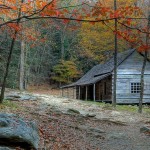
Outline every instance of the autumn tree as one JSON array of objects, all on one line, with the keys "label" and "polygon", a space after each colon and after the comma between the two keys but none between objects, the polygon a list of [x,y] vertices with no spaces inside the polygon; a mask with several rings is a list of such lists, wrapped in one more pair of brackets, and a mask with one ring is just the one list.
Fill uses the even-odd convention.
[{"label": "autumn tree", "polygon": [[[8,74],[10,64],[14,46],[17,36],[18,33],[21,32],[21,28],[22,30],[20,23],[21,23],[28,20],[39,19],[43,18],[44,19],[50,18],[57,19],[69,20],[70,18],[70,16],[66,16],[63,14],[68,13],[70,12],[66,11],[65,7],[61,9],[61,8],[57,7],[59,6],[58,3],[60,1],[53,0],[49,2],[45,1],[30,1],[26,2],[22,1],[12,1],[8,0],[4,2],[2,1],[0,1],[0,7],[2,10],[0,13],[3,17],[1,20],[0,28],[6,25],[9,25],[12,29],[13,30],[12,35],[12,42],[10,48],[10,50],[6,67],[6,71],[5,73],[1,91],[0,102],[2,102],[4,98],[4,94],[6,83],[6,81]],[[81,6],[84,4],[80,4]]]},{"label": "autumn tree", "polygon": [[71,83],[74,79],[78,78],[78,77],[80,74],[75,63],[72,61],[67,61],[61,60],[63,61],[59,61],[61,62],[53,68],[53,70],[55,74],[52,78],[54,80],[60,83],[61,86],[61,83]]},{"label": "autumn tree", "polygon": [[[140,52],[144,51],[144,56],[143,65],[141,71],[141,80],[140,78],[141,82],[140,80],[141,84],[141,89],[140,93],[139,106],[138,112],[141,113],[142,113],[142,108],[143,100],[145,85],[144,74],[146,66],[147,61],[149,58],[150,48],[150,44],[149,40],[150,36],[149,31],[150,33],[150,12],[149,8],[150,6],[150,2],[146,1],[145,1],[144,5],[145,11],[144,10],[145,17],[146,15],[148,19],[147,20],[147,24],[146,28],[145,28],[147,32],[145,37],[143,41],[145,41],[145,45],[142,45],[139,49]],[[148,10],[147,8],[148,6]]]},{"label": "autumn tree", "polygon": [[[80,31],[78,35],[80,40],[79,41],[79,54],[84,57],[88,60],[93,60],[96,64],[105,62],[108,59],[113,55],[114,51],[114,34],[103,22],[92,24],[94,25],[87,23],[83,22],[79,31]],[[122,50],[128,49],[129,45],[126,44],[125,40],[121,39],[120,38],[118,43],[119,47],[119,51],[124,51]],[[110,23],[112,27],[114,23],[112,20]]]},{"label": "autumn tree", "polygon": [[[0,13],[3,17],[2,20],[2,24],[1,22],[0,27],[4,26],[5,25],[9,25],[12,29],[13,31],[11,35],[12,37],[12,41],[10,47],[10,49],[6,66],[6,70],[4,75],[4,79],[2,85],[0,100],[0,102],[2,102],[4,98],[5,87],[6,85],[6,81],[8,74],[10,64],[13,51],[14,46],[17,36],[17,35],[20,31],[21,30],[20,23],[22,20],[24,18],[35,15],[41,12],[42,11],[44,11],[44,7],[45,9],[47,5],[48,6],[52,8],[54,7],[55,1],[52,1],[48,3],[42,3],[39,1],[35,1],[37,2],[33,4],[32,2],[24,3],[23,2],[23,1],[16,2],[12,1],[8,1],[4,3],[2,2],[4,1],[0,1],[0,5],[2,10]],[[37,9],[35,11],[35,7],[33,7],[33,6],[36,6]]]}]

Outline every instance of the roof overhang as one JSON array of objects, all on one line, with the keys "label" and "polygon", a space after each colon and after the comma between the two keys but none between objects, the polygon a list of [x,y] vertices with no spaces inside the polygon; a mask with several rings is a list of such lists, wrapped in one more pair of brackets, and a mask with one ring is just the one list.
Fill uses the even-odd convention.
[{"label": "roof overhang", "polygon": [[81,83],[72,83],[72,84],[60,87],[61,88],[71,88],[77,86],[85,86],[94,84],[98,82],[111,75],[112,73],[113,72],[108,72],[110,73],[103,74],[95,77],[90,80],[85,81]]}]

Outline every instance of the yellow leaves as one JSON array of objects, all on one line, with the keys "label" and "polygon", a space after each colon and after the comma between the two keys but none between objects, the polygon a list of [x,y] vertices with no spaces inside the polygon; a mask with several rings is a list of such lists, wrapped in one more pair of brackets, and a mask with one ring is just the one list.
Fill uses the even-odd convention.
[{"label": "yellow leaves", "polygon": [[43,7],[44,7],[49,3],[45,2],[42,2],[41,5]]},{"label": "yellow leaves", "polygon": [[[98,61],[96,62],[104,61],[104,59],[103,54],[107,52],[106,51],[115,49],[114,48],[114,35],[112,31],[104,24],[102,22],[100,23],[96,23],[93,25],[92,25],[88,23],[82,23],[82,24],[79,35],[78,35],[80,39],[80,43],[79,43],[81,48],[80,53],[81,56],[86,57],[93,60]],[[126,43],[121,39],[119,39],[119,47],[121,51]],[[112,29],[114,25],[114,21],[109,21],[109,25]]]},{"label": "yellow leaves", "polygon": [[42,6],[42,2],[38,0],[36,2],[35,0],[36,7],[40,8]]},{"label": "yellow leaves", "polygon": [[107,0],[104,2],[99,4],[101,5],[99,6],[98,7],[99,1],[96,5],[92,10],[92,17],[95,18],[103,19],[114,18],[121,18],[138,17],[142,15],[142,12],[140,8],[136,6],[135,5],[135,0],[118,0],[117,3],[117,9],[118,10],[114,11],[114,0]]},{"label": "yellow leaves", "polygon": [[22,5],[21,11],[25,13],[26,12],[28,11],[27,5]]},{"label": "yellow leaves", "polygon": [[78,77],[80,73],[77,68],[77,65],[72,61],[66,61],[62,60],[58,65],[54,66],[53,70],[55,74],[56,75],[51,78],[54,80],[60,82],[68,83],[72,81],[71,80]]},{"label": "yellow leaves", "polygon": [[40,9],[46,6],[47,4],[48,6],[48,2],[39,0],[36,0],[35,3],[36,7],[39,9]]}]

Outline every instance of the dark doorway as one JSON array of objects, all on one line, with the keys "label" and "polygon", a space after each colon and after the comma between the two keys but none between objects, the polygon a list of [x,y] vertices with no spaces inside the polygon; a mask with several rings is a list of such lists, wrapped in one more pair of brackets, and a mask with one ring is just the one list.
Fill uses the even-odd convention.
[{"label": "dark doorway", "polygon": [[93,85],[89,85],[88,88],[88,100],[93,100]]}]

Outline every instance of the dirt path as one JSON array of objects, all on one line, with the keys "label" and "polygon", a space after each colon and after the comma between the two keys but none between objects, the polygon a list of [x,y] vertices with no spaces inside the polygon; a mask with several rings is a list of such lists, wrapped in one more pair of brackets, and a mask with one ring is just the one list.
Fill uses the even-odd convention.
[{"label": "dirt path", "polygon": [[106,107],[105,106],[101,107],[93,103],[88,102],[79,100],[64,98],[56,96],[49,95],[33,94],[38,97],[40,97],[39,98],[43,104],[43,108],[45,103],[45,105],[47,105],[49,104],[59,110],[65,113],[66,113],[68,109],[73,109],[77,110],[84,116],[88,115],[86,114],[92,115],[96,115],[94,116],[98,119],[107,119],[115,121],[119,121],[123,123],[130,123],[145,122],[150,121],[150,115],[142,115],[135,113],[133,113],[122,111],[123,112],[114,110],[112,108]]},{"label": "dirt path", "polygon": [[[123,111],[123,112],[120,111],[110,110],[103,107],[100,107],[94,104],[88,103],[83,101],[64,98],[56,97],[57,96],[40,95],[36,94],[36,96],[40,97],[43,107],[48,105],[53,106],[54,110],[58,110],[66,114],[69,114],[68,111],[70,109],[76,110],[80,112],[81,116],[88,116],[90,117],[86,117],[91,121],[86,120],[84,124],[83,123],[78,125],[77,126],[78,129],[86,130],[86,132],[91,132],[89,131],[92,127],[93,131],[87,137],[88,142],[93,144],[93,149],[99,148],[102,150],[150,150],[150,137],[140,133],[140,128],[146,124],[148,122],[150,122],[150,116],[148,115],[140,115],[136,113],[132,113]],[[92,119],[90,118],[93,117]],[[100,129],[100,134],[99,132]]]},{"label": "dirt path", "polygon": [[[57,96],[37,94],[28,94],[32,96],[37,99],[34,101],[17,101],[13,102],[20,106],[19,110],[12,110],[6,109],[7,112],[17,113],[20,116],[38,123],[41,133],[40,150],[46,149],[47,150],[150,150],[150,136],[140,132],[140,128],[145,125],[150,125],[150,114],[144,114],[140,115],[136,113],[134,113],[123,111],[117,111],[104,106],[99,106],[95,104],[83,101],[63,98]],[[21,94],[27,94],[26,92]],[[15,92],[12,93],[15,94]]]}]

